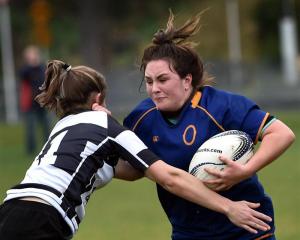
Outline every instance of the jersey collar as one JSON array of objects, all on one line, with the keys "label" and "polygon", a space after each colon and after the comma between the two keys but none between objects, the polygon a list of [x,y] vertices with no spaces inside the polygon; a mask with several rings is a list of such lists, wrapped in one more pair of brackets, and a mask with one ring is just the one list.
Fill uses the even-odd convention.
[{"label": "jersey collar", "polygon": [[200,91],[197,91],[193,97],[191,101],[192,105],[192,108],[196,108],[196,107],[198,104],[201,98],[202,94]]}]

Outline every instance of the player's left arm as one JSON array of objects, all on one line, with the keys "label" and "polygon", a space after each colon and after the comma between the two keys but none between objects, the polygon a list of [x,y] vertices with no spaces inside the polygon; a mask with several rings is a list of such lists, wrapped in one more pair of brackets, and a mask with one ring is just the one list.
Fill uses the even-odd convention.
[{"label": "player's left arm", "polygon": [[261,143],[259,147],[256,152],[246,165],[245,164],[246,171],[250,176],[269,164],[279,157],[283,153],[287,150],[290,145],[294,142],[295,136],[292,130],[285,124],[281,120],[276,119],[266,128],[263,130],[261,138],[262,138]]},{"label": "player's left arm", "polygon": [[226,190],[238,183],[250,177],[257,172],[272,162],[279,157],[282,153],[286,151],[290,145],[294,142],[295,136],[291,129],[285,124],[281,120],[275,119],[272,123],[265,127],[261,135],[261,143],[259,147],[253,156],[246,165],[242,165],[227,158],[223,156],[220,157],[220,160],[227,164],[227,168],[222,171],[211,169],[206,169],[208,173],[218,178],[211,180],[204,181],[205,183],[212,184],[216,187],[212,188],[217,191]]}]

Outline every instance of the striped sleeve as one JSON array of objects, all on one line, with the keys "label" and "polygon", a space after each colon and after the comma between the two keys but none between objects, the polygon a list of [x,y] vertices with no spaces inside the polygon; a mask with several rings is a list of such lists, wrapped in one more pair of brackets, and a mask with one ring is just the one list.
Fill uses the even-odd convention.
[{"label": "striped sleeve", "polygon": [[156,161],[160,159],[160,158],[150,151],[146,145],[137,137],[135,133],[131,131],[124,127],[111,117],[108,117],[108,136],[110,140],[114,146],[116,151],[122,159],[127,161],[135,168],[139,170],[144,171],[152,164]]}]

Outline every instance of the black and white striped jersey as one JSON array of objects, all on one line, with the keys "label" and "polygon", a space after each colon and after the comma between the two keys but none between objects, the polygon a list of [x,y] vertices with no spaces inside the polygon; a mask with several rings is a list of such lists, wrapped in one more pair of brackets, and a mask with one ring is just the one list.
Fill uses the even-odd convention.
[{"label": "black and white striped jersey", "polygon": [[45,200],[59,211],[72,230],[73,234],[77,231],[78,225],[84,216],[85,212],[85,206],[91,194],[95,189],[103,186],[111,180],[113,176],[113,168],[109,162],[109,157],[113,155],[117,155],[126,160],[133,166],[138,169],[144,171],[153,163],[159,159],[156,155],[149,151],[142,141],[131,131],[125,128],[110,116],[101,111],[90,111],[72,115],[70,115],[58,121],[51,133],[48,140],[41,151],[27,171],[25,177],[21,183],[7,191],[7,196],[4,201],[15,198],[34,196]]}]

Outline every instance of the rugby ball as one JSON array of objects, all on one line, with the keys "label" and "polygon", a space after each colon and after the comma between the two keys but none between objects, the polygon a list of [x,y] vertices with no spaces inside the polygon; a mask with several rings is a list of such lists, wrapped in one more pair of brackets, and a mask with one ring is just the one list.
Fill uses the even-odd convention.
[{"label": "rugby ball", "polygon": [[214,176],[208,173],[203,169],[210,168],[214,169],[223,170],[226,168],[226,164],[219,160],[219,156],[222,155],[226,156],[228,158],[241,164],[245,164],[254,154],[254,145],[252,140],[248,134],[244,132],[236,130],[229,130],[216,135],[210,138],[202,144],[194,155],[190,163],[189,168],[189,173],[201,180],[205,180],[214,179]]}]

